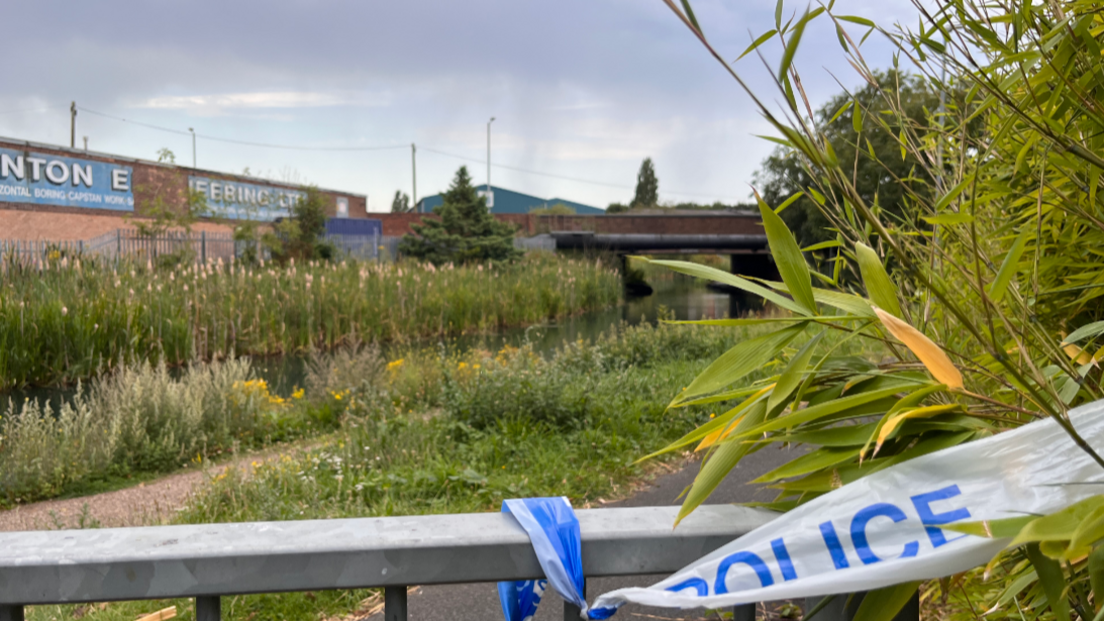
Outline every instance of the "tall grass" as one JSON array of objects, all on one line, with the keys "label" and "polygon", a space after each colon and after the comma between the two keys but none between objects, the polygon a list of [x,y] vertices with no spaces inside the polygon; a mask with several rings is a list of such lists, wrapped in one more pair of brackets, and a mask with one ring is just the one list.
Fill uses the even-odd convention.
[{"label": "tall grass", "polygon": [[0,505],[30,501],[78,491],[108,479],[143,473],[165,472],[242,447],[255,447],[304,435],[333,421],[315,418],[316,413],[300,405],[298,397],[286,400],[270,394],[263,380],[257,380],[249,361],[241,359],[191,366],[175,378],[164,365],[140,364],[95,381],[87,392],[79,391],[74,400],[55,409],[38,401],[10,402],[0,418]]},{"label": "tall grass", "polygon": [[616,271],[600,261],[561,259],[542,253],[513,264],[435,268],[431,265],[352,262],[271,264],[253,268],[216,262],[161,271],[142,263],[115,267],[102,262],[60,258],[34,268],[11,266],[0,278],[0,387],[68,382],[125,364],[146,361],[174,364],[249,354],[275,354],[333,347],[348,340],[397,340],[490,331],[510,326],[530,324],[614,304],[622,291]]}]

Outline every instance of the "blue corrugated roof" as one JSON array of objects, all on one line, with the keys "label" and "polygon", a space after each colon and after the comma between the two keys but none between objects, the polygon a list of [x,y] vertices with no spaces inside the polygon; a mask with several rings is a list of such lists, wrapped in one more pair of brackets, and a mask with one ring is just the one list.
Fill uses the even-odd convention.
[{"label": "blue corrugated roof", "polygon": [[[524,214],[538,208],[548,208],[558,204],[563,204],[572,208],[580,215],[600,215],[606,213],[602,209],[576,202],[558,198],[546,199],[502,188],[498,186],[492,186],[494,193],[494,204],[490,212],[497,214]],[[419,201],[419,211],[430,212],[443,202],[441,193],[426,197]],[[486,184],[475,186],[478,191],[482,193],[486,190]]]}]

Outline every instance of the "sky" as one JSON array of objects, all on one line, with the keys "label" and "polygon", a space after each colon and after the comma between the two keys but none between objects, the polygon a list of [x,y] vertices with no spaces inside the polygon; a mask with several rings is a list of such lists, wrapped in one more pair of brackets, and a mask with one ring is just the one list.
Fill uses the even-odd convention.
[{"label": "sky", "polygon": [[[654,159],[661,202],[747,202],[756,169],[773,147],[757,135],[772,133],[744,92],[660,0],[402,0],[269,0],[253,2],[104,1],[77,3],[51,0],[5,6],[4,79],[0,80],[0,136],[64,146],[70,142],[69,103],[78,103],[77,146],[87,135],[90,150],[152,160],[162,148],[172,150],[178,164],[192,164],[191,127],[197,133],[195,163],[204,169],[257,175],[369,195],[369,211],[388,211],[396,189],[412,194],[411,143],[416,144],[417,193],[420,198],[446,189],[460,165],[467,165],[476,184],[486,182],[487,124],[491,116],[491,184],[547,198],[559,197],[601,207],[630,200],[642,159]],[[775,0],[695,0],[693,7],[710,42],[731,61],[755,38],[774,27]],[[858,82],[830,27],[822,22],[805,32],[795,60],[814,106]],[[835,13],[863,15],[885,25],[916,22],[910,0],[836,0]],[[774,104],[782,99],[762,62],[753,53],[733,65],[755,92]],[[887,67],[892,61],[889,45],[876,33],[862,48],[870,65]],[[770,67],[776,67],[781,51],[776,43],[761,48]],[[785,2],[784,15],[803,12],[808,3]]]}]

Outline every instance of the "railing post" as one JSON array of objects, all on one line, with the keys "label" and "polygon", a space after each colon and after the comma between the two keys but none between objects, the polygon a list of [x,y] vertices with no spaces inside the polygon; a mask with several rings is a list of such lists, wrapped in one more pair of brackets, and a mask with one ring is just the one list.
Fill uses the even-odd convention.
[{"label": "railing post", "polygon": [[753,603],[749,604],[739,605],[733,607],[733,621],[755,621],[757,612],[757,605]]},{"label": "railing post", "polygon": [[0,605],[0,621],[24,621],[24,610],[22,606],[18,605]]},{"label": "railing post", "polygon": [[[570,603],[565,600],[564,601],[563,617],[564,621],[578,621],[581,617],[581,611],[579,607],[572,603]],[[583,590],[582,595],[585,600],[586,597],[586,582],[584,577]]]},{"label": "railing post", "polygon": [[221,621],[221,598],[218,596],[198,596],[195,601],[196,621]]},{"label": "railing post", "polygon": [[390,586],[385,588],[384,593],[384,621],[407,621],[407,588],[404,586]]}]

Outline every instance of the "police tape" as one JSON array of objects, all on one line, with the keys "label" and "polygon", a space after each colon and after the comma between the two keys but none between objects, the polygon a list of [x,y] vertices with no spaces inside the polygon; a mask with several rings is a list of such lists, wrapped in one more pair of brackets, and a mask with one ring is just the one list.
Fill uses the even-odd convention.
[{"label": "police tape", "polygon": [[[980,440],[925,455],[871,474],[806,503],[730,543],[650,587],[620,589],[599,596],[590,608],[591,618],[606,618],[624,603],[677,608],[719,608],[748,603],[866,591],[896,584],[948,576],[986,563],[1009,543],[1009,539],[993,539],[949,533],[940,528],[953,522],[997,519],[1054,512],[1099,492],[1104,471],[1050,418]],[[1104,447],[1104,400],[1071,410],[1069,420],[1091,447]]]},{"label": "police tape", "polygon": [[529,536],[532,546],[547,580],[532,580],[498,583],[500,602],[507,621],[528,621],[534,616],[549,581],[561,597],[579,607],[585,616],[588,607],[583,596],[585,585],[581,557],[581,538],[578,520],[567,497],[508,499],[503,502],[502,511],[512,514]]}]

